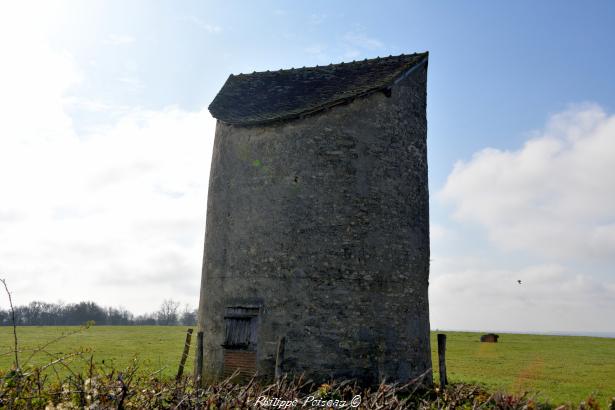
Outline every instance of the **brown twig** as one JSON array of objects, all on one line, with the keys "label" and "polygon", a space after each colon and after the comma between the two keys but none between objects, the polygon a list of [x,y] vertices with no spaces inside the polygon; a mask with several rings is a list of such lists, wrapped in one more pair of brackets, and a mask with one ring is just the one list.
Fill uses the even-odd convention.
[{"label": "brown twig", "polygon": [[18,342],[16,326],[15,313],[12,301],[12,297],[8,287],[5,279],[0,279],[0,281],[4,286],[6,292],[8,296],[11,313],[13,329],[14,339],[15,364],[16,370],[19,370],[18,346]]}]

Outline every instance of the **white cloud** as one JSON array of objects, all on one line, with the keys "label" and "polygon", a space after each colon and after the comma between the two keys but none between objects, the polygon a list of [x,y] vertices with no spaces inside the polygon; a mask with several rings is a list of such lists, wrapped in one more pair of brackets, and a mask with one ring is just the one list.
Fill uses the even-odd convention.
[{"label": "white cloud", "polygon": [[346,61],[358,59],[363,55],[372,58],[376,57],[375,52],[380,51],[384,49],[384,44],[379,40],[363,33],[360,28],[358,30],[345,33],[340,40],[341,51],[340,58]]},{"label": "white cloud", "polygon": [[198,292],[203,243],[206,196],[214,121],[205,110],[192,113],[170,108],[161,112],[134,111],[108,129],[80,138],[33,142],[20,148],[18,141],[0,142],[3,200],[0,211],[0,270],[10,281],[18,300],[27,301],[34,299],[95,300],[106,304],[123,305],[138,311],[154,309],[162,299],[171,297],[195,305]]},{"label": "white cloud", "polygon": [[435,223],[431,223],[430,226],[430,239],[433,241],[431,242],[436,241],[448,238],[453,234],[452,230],[441,224]]},{"label": "white cloud", "polygon": [[38,13],[27,13],[20,9],[0,10],[0,48],[3,60],[0,66],[0,108],[2,135],[2,140],[9,140],[22,145],[34,141],[62,138],[72,138],[72,120],[63,110],[63,100],[66,90],[80,83],[82,74],[75,64],[72,57],[68,52],[51,50],[46,43],[47,32],[52,30],[44,20],[38,20]]},{"label": "white cloud", "polygon": [[383,49],[384,45],[381,41],[377,39],[358,32],[347,32],[343,37],[344,42],[353,47],[356,47],[361,49],[365,49],[369,51],[373,51]]},{"label": "white cloud", "polygon": [[[152,311],[167,297],[195,306],[198,301],[204,230],[207,185],[214,128],[214,121],[205,109],[189,113],[174,106],[158,111],[111,107],[87,99],[92,109],[118,111],[118,117],[103,128],[82,132],[75,129],[69,108],[83,102],[71,96],[71,89],[79,84],[84,75],[69,53],[48,47],[44,23],[32,30],[19,19],[0,39],[4,54],[0,72],[0,136],[0,276],[7,279],[17,304],[38,300],[54,301],[60,299],[68,302],[90,300],[107,305],[122,305],[136,312]],[[18,45],[6,40],[23,34]]]},{"label": "white cloud", "polygon": [[103,42],[103,44],[108,45],[127,45],[132,44],[136,42],[135,38],[129,35],[128,35],[109,34],[107,37]]},{"label": "white cloud", "polygon": [[[615,310],[615,279],[610,275],[615,253],[615,180],[609,177],[612,164],[615,160],[615,116],[606,114],[598,105],[581,105],[551,116],[543,130],[532,132],[532,137],[517,150],[484,149],[474,155],[471,160],[457,163],[437,198],[453,206],[453,217],[462,224],[440,225],[432,223],[432,249],[434,254],[431,265],[430,308],[432,326],[441,328],[548,332],[553,331],[576,332],[613,331],[610,318]],[[484,244],[475,229],[481,227],[489,241]],[[463,253],[452,248],[462,238]]]},{"label": "white cloud", "polygon": [[612,165],[615,161],[615,116],[606,114],[598,105],[585,105],[575,107],[551,117],[544,130],[537,132],[521,149],[508,151],[488,148],[476,153],[470,161],[457,163],[438,197],[454,205],[454,217],[461,221],[475,223],[483,227],[491,241],[504,250],[524,250],[539,256],[561,260],[584,258],[613,258],[615,253],[615,178],[611,177]]},{"label": "white cloud", "polygon": [[206,22],[195,16],[190,15],[192,16],[186,16],[182,17],[182,20],[188,21],[192,23],[198,27],[209,33],[219,33],[222,31],[222,27],[218,26],[219,25],[210,24]]},{"label": "white cloud", "polygon": [[135,76],[124,76],[117,79],[120,83],[124,84],[133,90],[136,91],[140,90],[144,88],[144,85],[140,78]]},{"label": "white cloud", "polygon": [[615,282],[604,283],[594,279],[587,273],[578,273],[564,266],[556,264],[531,265],[521,269],[497,268],[473,261],[436,257],[431,270],[438,273],[432,276],[430,287],[430,310],[432,327],[443,329],[466,329],[487,331],[574,332],[612,332],[611,318],[615,308]]}]

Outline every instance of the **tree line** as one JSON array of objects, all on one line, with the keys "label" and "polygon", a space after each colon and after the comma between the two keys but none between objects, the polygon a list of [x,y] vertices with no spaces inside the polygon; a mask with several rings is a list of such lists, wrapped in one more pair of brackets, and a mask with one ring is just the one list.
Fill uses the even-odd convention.
[{"label": "tree line", "polygon": [[[168,299],[162,302],[160,309],[155,312],[139,315],[135,315],[125,308],[103,307],[90,301],[68,304],[62,302],[52,303],[34,301],[27,305],[14,307],[15,321],[17,326],[66,325],[81,325],[93,320],[98,325],[178,325],[195,326],[197,315],[196,309],[191,309],[188,305],[180,310],[180,302]],[[0,309],[0,326],[8,326],[13,324],[11,309]]]}]

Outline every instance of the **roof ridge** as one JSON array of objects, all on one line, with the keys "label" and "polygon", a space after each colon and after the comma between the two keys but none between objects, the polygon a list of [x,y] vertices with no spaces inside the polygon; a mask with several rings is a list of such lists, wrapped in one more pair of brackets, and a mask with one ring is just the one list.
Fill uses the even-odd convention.
[{"label": "roof ridge", "polygon": [[427,56],[429,52],[425,51],[426,52],[418,52],[410,54],[405,54],[403,53],[395,56],[391,55],[384,57],[378,56],[374,58],[366,58],[362,60],[354,60],[351,62],[346,61],[346,62],[343,61],[339,63],[331,63],[327,65],[304,66],[300,68],[290,67],[292,68],[281,68],[277,70],[254,71],[251,73],[243,73],[235,74],[231,73],[230,76],[238,77],[239,76],[251,76],[255,74],[269,74],[306,69],[310,69],[328,67],[333,67],[347,64],[360,63],[367,63],[385,60],[386,59],[392,59],[404,57],[410,57],[414,56],[423,55]]}]

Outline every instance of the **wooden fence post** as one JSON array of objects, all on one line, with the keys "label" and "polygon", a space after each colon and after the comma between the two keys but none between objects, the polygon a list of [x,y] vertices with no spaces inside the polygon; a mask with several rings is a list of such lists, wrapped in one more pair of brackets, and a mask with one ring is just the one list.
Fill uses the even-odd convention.
[{"label": "wooden fence post", "polygon": [[438,352],[439,364],[440,386],[443,390],[447,384],[446,363],[445,355],[446,351],[446,334],[437,334]]},{"label": "wooden fence post", "polygon": [[276,381],[280,380],[282,377],[282,363],[284,359],[285,344],[286,338],[285,336],[280,338],[277,347],[276,359],[275,364],[275,376],[274,376]]},{"label": "wooden fence post", "polygon": [[203,362],[203,355],[204,351],[203,342],[203,331],[199,331],[197,334],[197,344],[195,377],[195,384],[197,388],[201,388],[202,384]]},{"label": "wooden fence post", "polygon": [[186,336],[185,343],[180,363],[176,377],[176,381],[179,381],[183,373],[185,364],[189,353],[189,350],[191,342],[191,338],[193,330],[192,328],[188,328]]}]

